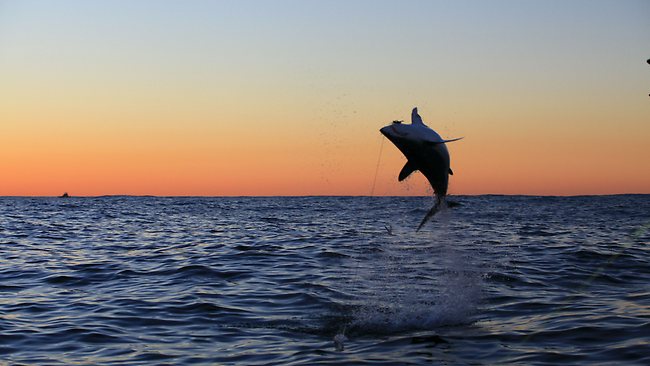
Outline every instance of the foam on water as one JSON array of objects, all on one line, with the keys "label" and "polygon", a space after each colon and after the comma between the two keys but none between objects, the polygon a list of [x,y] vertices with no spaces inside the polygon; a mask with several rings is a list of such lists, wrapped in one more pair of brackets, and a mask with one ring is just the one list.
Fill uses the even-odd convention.
[{"label": "foam on water", "polygon": [[476,310],[479,303],[482,285],[482,274],[470,252],[462,251],[463,244],[450,240],[449,229],[450,211],[444,210],[437,217],[435,229],[416,233],[413,227],[401,227],[392,235],[388,235],[379,244],[376,254],[366,258],[367,263],[361,266],[357,274],[359,281],[366,288],[360,288],[361,304],[354,310],[350,328],[359,333],[370,332],[384,334],[414,330],[433,330],[437,327],[448,325],[465,324],[472,321],[471,316]]}]

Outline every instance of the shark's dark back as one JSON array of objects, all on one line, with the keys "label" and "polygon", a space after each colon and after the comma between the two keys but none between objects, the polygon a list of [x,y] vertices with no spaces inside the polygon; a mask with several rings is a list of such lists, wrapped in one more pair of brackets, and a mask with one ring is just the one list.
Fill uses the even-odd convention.
[{"label": "shark's dark back", "polygon": [[449,155],[446,147],[443,143],[426,147],[421,153],[413,154],[413,158],[417,159],[415,162],[419,169],[418,170],[426,177],[437,196],[445,196],[447,193],[449,178]]}]

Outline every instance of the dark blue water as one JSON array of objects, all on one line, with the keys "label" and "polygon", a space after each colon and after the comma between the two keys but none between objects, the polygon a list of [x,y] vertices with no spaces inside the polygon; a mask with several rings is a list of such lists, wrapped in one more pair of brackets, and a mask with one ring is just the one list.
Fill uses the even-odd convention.
[{"label": "dark blue water", "polygon": [[573,364],[650,365],[650,195],[627,195],[594,197],[539,197],[493,196],[455,197],[464,205],[441,213],[418,234],[415,229],[433,201],[427,198],[333,197],[278,198],[158,198],[152,197],[48,198],[0,198],[0,363],[19,364],[239,364],[244,365],[313,364]]}]

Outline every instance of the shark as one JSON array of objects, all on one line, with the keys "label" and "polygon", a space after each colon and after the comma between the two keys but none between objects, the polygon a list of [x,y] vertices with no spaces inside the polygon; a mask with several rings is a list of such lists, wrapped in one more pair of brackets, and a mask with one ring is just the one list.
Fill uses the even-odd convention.
[{"label": "shark", "polygon": [[420,172],[429,182],[434,192],[436,200],[433,206],[427,213],[416,230],[418,231],[442,208],[455,206],[459,203],[450,202],[446,200],[450,175],[454,175],[450,165],[450,158],[446,143],[459,140],[464,137],[444,140],[437,132],[425,125],[416,107],[411,111],[411,124],[406,124],[401,121],[394,121],[390,124],[381,128],[380,132],[400,150],[407,160],[398,177],[398,181],[402,181],[416,171]]}]

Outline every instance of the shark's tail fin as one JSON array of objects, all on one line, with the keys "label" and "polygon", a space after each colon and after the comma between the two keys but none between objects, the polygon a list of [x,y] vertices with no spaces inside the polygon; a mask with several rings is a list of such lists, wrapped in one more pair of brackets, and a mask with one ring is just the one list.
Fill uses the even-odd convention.
[{"label": "shark's tail fin", "polygon": [[427,213],[421,222],[416,230],[417,233],[422,227],[428,221],[440,210],[441,204],[442,202],[440,198],[438,198],[433,206]]},{"label": "shark's tail fin", "polygon": [[435,204],[433,206],[427,213],[421,222],[416,230],[416,232],[420,230],[424,225],[428,221],[438,212],[443,208],[450,208],[454,207],[461,206],[461,203],[454,201],[448,201],[444,198],[437,197]]}]

